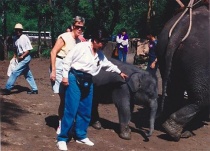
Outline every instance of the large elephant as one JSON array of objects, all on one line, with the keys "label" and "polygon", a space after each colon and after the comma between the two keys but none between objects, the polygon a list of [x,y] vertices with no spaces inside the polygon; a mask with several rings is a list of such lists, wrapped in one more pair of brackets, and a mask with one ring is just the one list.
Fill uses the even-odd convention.
[{"label": "large elephant", "polygon": [[154,129],[154,125],[156,113],[158,105],[157,100],[158,95],[157,86],[157,79],[150,74],[146,71],[142,70],[135,66],[131,64],[124,63],[115,59],[108,59],[113,63],[118,66],[120,70],[129,76],[126,80],[123,80],[118,74],[110,72],[106,72],[103,68],[97,76],[93,77],[94,89],[94,95],[92,111],[92,126],[97,129],[101,129],[101,124],[99,120],[98,105],[100,103],[114,103],[118,111],[119,120],[120,126],[120,132],[119,136],[124,139],[128,140],[131,139],[131,131],[129,127],[129,123],[131,118],[131,113],[135,102],[141,102],[148,105],[151,109],[150,116],[150,130],[147,136],[151,135]]},{"label": "large elephant", "polygon": [[[186,13],[180,20],[176,26],[176,22],[181,15],[181,12],[175,16],[167,23],[158,37],[157,54],[159,65],[160,72],[162,77],[163,84],[162,91],[162,105],[163,111],[167,109],[171,111],[167,120],[162,124],[165,130],[175,141],[179,141],[181,137],[184,132],[184,128],[187,128],[187,124],[191,121],[195,121],[195,117],[200,112],[207,108],[210,104],[210,61],[209,34],[210,36],[209,27],[209,9],[203,5],[196,8],[192,6],[192,13]],[[188,99],[184,101],[184,94],[185,90],[188,95]],[[167,94],[167,100],[164,107],[164,99]],[[190,19],[192,16],[192,21],[190,24]],[[172,28],[173,24],[175,28]],[[185,34],[189,31],[189,34]]]}]

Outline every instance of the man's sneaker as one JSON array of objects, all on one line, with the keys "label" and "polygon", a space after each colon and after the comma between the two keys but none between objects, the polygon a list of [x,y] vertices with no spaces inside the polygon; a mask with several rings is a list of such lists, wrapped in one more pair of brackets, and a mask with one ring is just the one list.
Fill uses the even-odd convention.
[{"label": "man's sneaker", "polygon": [[62,151],[67,151],[67,149],[68,151],[67,146],[65,141],[58,141],[57,144],[58,149]]},{"label": "man's sneaker", "polygon": [[93,146],[95,144],[88,139],[90,138],[86,138],[81,140],[76,140],[77,143],[85,144],[89,146]]},{"label": "man's sneaker", "polygon": [[59,120],[58,129],[57,127],[56,133],[58,136],[61,132],[61,120]]},{"label": "man's sneaker", "polygon": [[11,91],[7,89],[1,89],[0,92],[1,95],[10,95],[11,93]]},{"label": "man's sneaker", "polygon": [[61,131],[61,129],[60,125],[57,129],[56,134],[59,135]]},{"label": "man's sneaker", "polygon": [[38,90],[30,90],[32,91],[27,91],[27,94],[38,94]]}]

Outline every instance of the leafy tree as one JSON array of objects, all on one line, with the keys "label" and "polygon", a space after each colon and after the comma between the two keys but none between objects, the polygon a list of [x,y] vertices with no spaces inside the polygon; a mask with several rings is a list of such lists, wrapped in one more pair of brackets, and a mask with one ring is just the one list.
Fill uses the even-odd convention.
[{"label": "leafy tree", "polygon": [[[175,0],[139,0],[140,1],[132,0],[70,0],[5,0],[1,0],[0,6],[1,18],[0,27],[0,32],[3,36],[3,46],[7,36],[12,34],[14,29],[14,25],[18,22],[24,25],[24,30],[47,31],[51,31],[52,39],[52,45],[53,45],[58,35],[65,32],[66,28],[71,25],[73,16],[74,17],[77,15],[85,17],[86,21],[85,27],[86,26],[85,32],[86,39],[90,35],[93,30],[97,28],[102,28],[106,31],[109,36],[117,34],[121,28],[126,28],[130,37],[136,37],[145,38],[145,35],[149,32],[153,33],[154,35],[158,35],[166,21],[173,16],[174,12],[180,7]],[[38,55],[41,54],[43,49],[41,39],[39,39]],[[148,23],[147,21],[149,7],[148,2],[151,1],[151,10],[149,14],[150,19]],[[186,7],[189,0],[182,0]],[[7,51],[5,46],[4,45],[4,49],[5,55]]]}]

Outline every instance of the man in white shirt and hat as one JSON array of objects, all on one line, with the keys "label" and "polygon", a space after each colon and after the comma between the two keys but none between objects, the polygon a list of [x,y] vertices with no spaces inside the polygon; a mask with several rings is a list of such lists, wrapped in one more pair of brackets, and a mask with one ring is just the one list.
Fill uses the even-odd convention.
[{"label": "man in white shirt and hat", "polygon": [[15,50],[14,51],[14,55],[13,57],[18,59],[18,63],[14,70],[9,77],[6,84],[5,89],[2,89],[1,92],[2,95],[7,95],[11,94],[11,89],[13,88],[14,84],[19,76],[20,76],[22,73],[29,84],[31,88],[31,90],[26,93],[29,94],[38,94],[38,89],[31,71],[29,67],[29,64],[31,60],[31,57],[29,53],[33,48],[29,39],[26,35],[22,34],[23,28],[22,24],[18,23],[14,26],[15,32],[16,35],[14,39]]}]

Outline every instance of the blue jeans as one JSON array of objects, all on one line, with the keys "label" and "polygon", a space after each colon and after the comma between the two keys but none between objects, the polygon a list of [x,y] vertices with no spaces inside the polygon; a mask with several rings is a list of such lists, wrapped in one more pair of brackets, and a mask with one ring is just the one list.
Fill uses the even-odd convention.
[{"label": "blue jeans", "polygon": [[[60,141],[65,141],[67,142],[69,138],[68,137],[69,132],[71,129],[73,125],[76,127],[75,128],[75,133],[78,140],[79,140],[83,139],[87,137],[87,130],[90,122],[91,116],[92,103],[93,93],[93,84],[91,84],[89,89],[87,90],[80,88],[77,83],[75,76],[70,72],[69,73],[69,78],[68,76],[69,85],[66,89],[65,94],[65,104],[64,115],[61,122],[61,133],[58,135],[57,140]],[[74,124],[74,120],[75,122],[75,126]]]},{"label": "blue jeans", "polygon": [[5,88],[9,90],[11,90],[13,88],[14,84],[19,76],[22,74],[23,74],[25,78],[31,87],[32,90],[38,90],[38,89],[33,76],[30,70],[29,65],[31,58],[31,56],[29,55],[25,57],[22,61],[18,62],[18,64],[15,69],[11,74],[8,80],[7,81]]},{"label": "blue jeans", "polygon": [[126,62],[127,56],[127,52],[124,51],[124,48],[118,48],[118,58],[121,62],[123,58],[123,62]]}]

